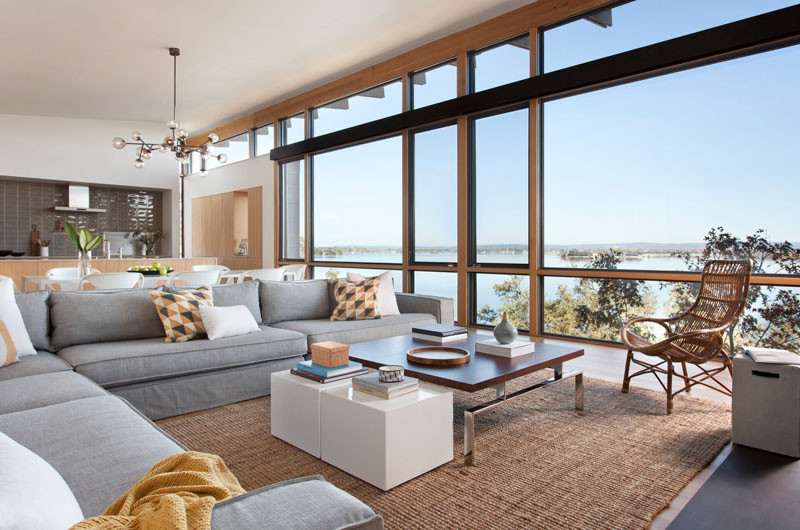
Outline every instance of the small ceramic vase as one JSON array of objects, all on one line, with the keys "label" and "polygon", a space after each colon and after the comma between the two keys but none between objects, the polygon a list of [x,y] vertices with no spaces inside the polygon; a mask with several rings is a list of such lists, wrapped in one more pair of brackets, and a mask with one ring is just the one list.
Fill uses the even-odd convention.
[{"label": "small ceramic vase", "polygon": [[510,344],[517,338],[518,332],[514,325],[508,320],[507,313],[505,311],[501,321],[494,329],[494,338],[501,344]]}]

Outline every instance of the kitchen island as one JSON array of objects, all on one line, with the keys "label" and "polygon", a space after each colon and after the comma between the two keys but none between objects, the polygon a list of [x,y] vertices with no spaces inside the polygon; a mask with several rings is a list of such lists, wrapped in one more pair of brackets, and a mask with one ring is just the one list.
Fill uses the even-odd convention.
[{"label": "kitchen island", "polygon": [[[49,269],[63,267],[77,267],[77,257],[23,257],[17,258],[0,258],[0,275],[12,278],[18,288],[22,288],[21,281],[23,276],[44,276]],[[217,258],[182,258],[160,257],[139,257],[107,258],[93,258],[90,264],[93,268],[105,273],[112,272],[125,272],[129,267],[150,265],[157,260],[162,266],[169,267],[178,272],[191,270],[193,265],[217,264]],[[40,286],[29,284],[25,286],[29,290]]]}]

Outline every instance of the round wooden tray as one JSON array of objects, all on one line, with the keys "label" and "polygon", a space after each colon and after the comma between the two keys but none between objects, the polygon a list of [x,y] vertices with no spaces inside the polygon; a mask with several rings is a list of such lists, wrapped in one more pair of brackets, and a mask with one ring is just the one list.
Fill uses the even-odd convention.
[{"label": "round wooden tray", "polygon": [[470,354],[466,349],[443,346],[427,346],[425,347],[419,347],[408,350],[407,355],[407,360],[412,363],[429,365],[442,366],[458,365],[470,362]]}]

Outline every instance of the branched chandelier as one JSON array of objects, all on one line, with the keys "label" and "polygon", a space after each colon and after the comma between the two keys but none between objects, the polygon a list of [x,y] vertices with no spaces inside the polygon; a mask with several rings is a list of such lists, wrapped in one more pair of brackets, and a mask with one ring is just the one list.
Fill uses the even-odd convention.
[{"label": "branched chandelier", "polygon": [[[181,128],[176,116],[177,96],[177,58],[180,54],[180,48],[169,48],[169,53],[173,58],[173,115],[171,120],[167,122],[167,126],[172,132],[164,138],[162,143],[150,143],[145,141],[139,131],[133,131],[131,135],[133,141],[127,141],[120,137],[113,138],[113,146],[118,149],[122,149],[129,145],[135,146],[137,155],[134,165],[138,168],[143,167],[144,161],[150,159],[154,150],[163,153],[170,151],[174,153],[176,158],[180,163],[180,171],[182,178],[190,174],[190,158],[192,153],[199,152],[201,164],[200,171],[201,176],[207,175],[207,161],[212,155],[214,144],[219,139],[216,133],[208,134],[208,141],[199,146],[191,146],[186,144],[189,134],[185,129]],[[227,163],[227,156],[223,153],[215,156],[219,163]]]}]

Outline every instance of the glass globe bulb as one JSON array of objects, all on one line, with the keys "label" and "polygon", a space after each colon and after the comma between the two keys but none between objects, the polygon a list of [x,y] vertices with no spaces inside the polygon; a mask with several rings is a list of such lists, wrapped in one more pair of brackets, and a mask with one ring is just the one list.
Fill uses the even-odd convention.
[{"label": "glass globe bulb", "polygon": [[168,128],[172,130],[174,130],[180,127],[180,123],[175,120],[169,120],[167,123]]},{"label": "glass globe bulb", "polygon": [[141,139],[141,133],[138,131],[133,131],[131,134],[132,139],[136,141],[142,140]]},{"label": "glass globe bulb", "polygon": [[179,151],[175,153],[175,159],[179,161],[183,161],[185,159],[185,155],[183,152]]},{"label": "glass globe bulb", "polygon": [[152,155],[150,150],[145,150],[147,149],[143,150],[141,154],[141,158],[146,159],[151,159]]},{"label": "glass globe bulb", "polygon": [[223,153],[217,156],[218,161],[223,164],[227,162],[227,156]]},{"label": "glass globe bulb", "polygon": [[201,151],[200,154],[203,159],[207,159],[211,156],[209,152],[205,151]]},{"label": "glass globe bulb", "polygon": [[188,138],[189,135],[187,131],[183,129],[179,129],[177,132],[177,135],[178,137],[183,139]]},{"label": "glass globe bulb", "polygon": [[164,143],[165,145],[170,147],[174,145],[174,138],[171,136],[166,136],[164,139]]},{"label": "glass globe bulb", "polygon": [[218,141],[219,138],[217,134],[215,133],[210,133],[208,136],[209,141],[213,143]]},{"label": "glass globe bulb", "polygon": [[119,137],[115,137],[112,142],[113,146],[117,149],[123,149],[126,145],[127,143],[123,138]]},{"label": "glass globe bulb", "polygon": [[137,158],[134,163],[135,168],[139,168],[143,167],[144,163],[144,162],[141,158]]},{"label": "glass globe bulb", "polygon": [[202,171],[201,169],[199,173],[201,177],[206,177],[208,175],[208,171],[203,169]]},{"label": "glass globe bulb", "polygon": [[203,149],[209,153],[213,152],[215,149],[215,147],[213,143],[208,142],[208,143],[203,144]]},{"label": "glass globe bulb", "polygon": [[158,151],[162,153],[163,153],[167,151],[167,147],[166,144],[162,144],[158,146]]}]

